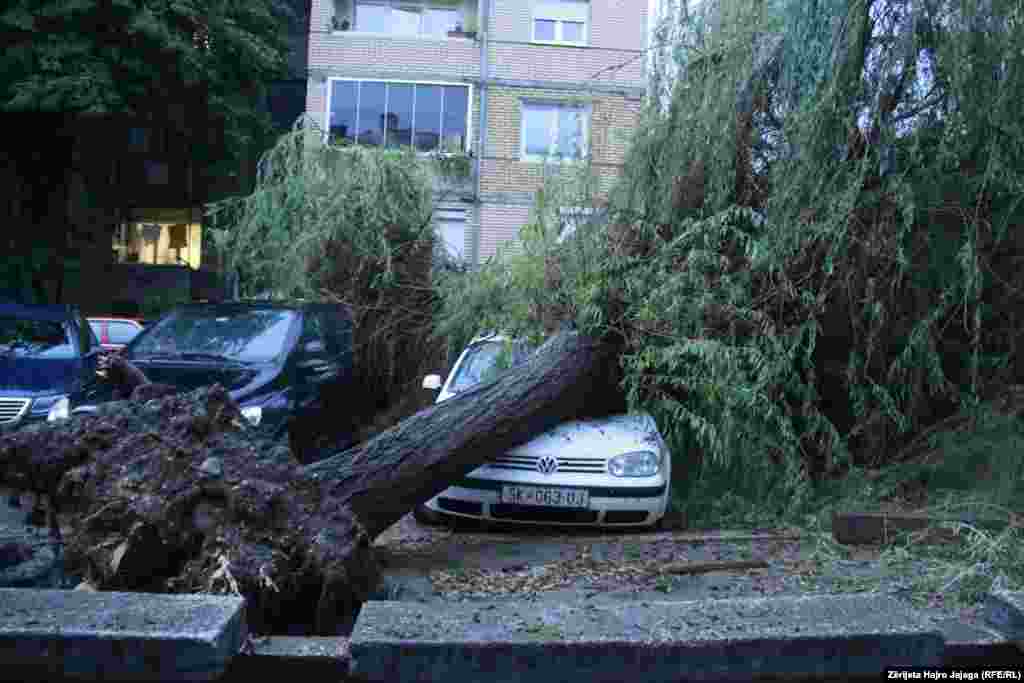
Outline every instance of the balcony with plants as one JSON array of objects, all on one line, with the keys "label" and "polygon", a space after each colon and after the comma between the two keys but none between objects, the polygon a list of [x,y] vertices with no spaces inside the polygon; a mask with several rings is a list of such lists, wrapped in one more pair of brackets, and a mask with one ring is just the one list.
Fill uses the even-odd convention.
[{"label": "balcony with plants", "polygon": [[343,79],[330,79],[329,91],[327,140],[334,147],[379,147],[397,154],[413,152],[425,163],[429,163],[436,179],[438,191],[449,192],[464,196],[473,194],[475,187],[475,169],[471,141],[471,93],[468,85]]}]

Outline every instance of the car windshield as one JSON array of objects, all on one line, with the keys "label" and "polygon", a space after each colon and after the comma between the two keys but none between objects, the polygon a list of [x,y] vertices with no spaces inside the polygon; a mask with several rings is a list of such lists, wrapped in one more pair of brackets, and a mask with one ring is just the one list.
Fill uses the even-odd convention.
[{"label": "car windshield", "polygon": [[250,309],[229,311],[187,310],[173,312],[145,334],[140,336],[130,352],[132,358],[140,359],[162,357],[173,359],[207,361],[221,359],[245,363],[271,361],[284,351],[289,330],[296,319],[295,311],[271,309]]},{"label": "car windshield", "polygon": [[69,325],[53,320],[38,320],[6,316],[0,316],[0,353],[7,355],[26,356],[41,358],[64,359],[75,358],[76,352]]},{"label": "car windshield", "polygon": [[501,341],[487,341],[472,345],[462,360],[449,386],[449,390],[455,392],[464,391],[482,382],[495,380],[505,370],[518,366],[527,360],[533,348],[525,342],[519,341],[511,344]]}]

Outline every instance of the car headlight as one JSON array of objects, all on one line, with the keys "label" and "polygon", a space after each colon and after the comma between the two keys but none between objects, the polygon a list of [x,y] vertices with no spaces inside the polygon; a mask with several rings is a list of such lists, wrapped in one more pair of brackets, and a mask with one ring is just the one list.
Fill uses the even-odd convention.
[{"label": "car headlight", "polygon": [[608,472],[617,477],[638,477],[653,476],[659,473],[661,462],[661,454],[651,451],[637,451],[615,456],[608,461]]},{"label": "car headlight", "polygon": [[262,419],[262,406],[249,406],[241,408],[241,415],[246,418],[250,424],[250,425],[254,427],[259,425]]},{"label": "car headlight", "polygon": [[47,415],[47,421],[50,422],[69,418],[70,412],[70,401],[66,396],[62,396],[57,398],[49,409]]},{"label": "car headlight", "polygon": [[66,393],[57,395],[45,396],[36,398],[31,402],[30,414],[34,417],[46,417],[50,410],[59,400],[67,397]]}]

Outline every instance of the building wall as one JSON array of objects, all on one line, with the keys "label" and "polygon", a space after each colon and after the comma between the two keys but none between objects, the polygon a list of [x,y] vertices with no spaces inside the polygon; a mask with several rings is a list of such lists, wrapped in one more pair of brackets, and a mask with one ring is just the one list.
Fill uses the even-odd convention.
[{"label": "building wall", "polygon": [[480,230],[477,262],[482,263],[494,256],[500,247],[505,246],[514,252],[518,250],[519,229],[529,221],[531,206],[490,203],[481,203],[480,208],[480,223],[486,229]]},{"label": "building wall", "polygon": [[620,168],[631,136],[635,128],[640,107],[639,98],[608,95],[596,96],[564,91],[557,91],[523,88],[493,88],[489,90],[487,137],[487,152],[482,163],[481,180],[481,192],[532,192],[538,189],[543,180],[543,164],[523,161],[521,157],[521,127],[522,107],[523,101],[545,101],[584,105],[590,108],[589,141],[593,165],[598,175],[615,175]]},{"label": "building wall", "polygon": [[647,43],[649,3],[638,0],[590,0],[588,46],[561,46],[530,43],[535,0],[489,0],[486,147],[478,150],[481,70],[480,42],[458,38],[398,37],[331,31],[333,0],[312,0],[307,113],[324,127],[329,77],[460,82],[473,83],[471,149],[480,159],[480,191],[476,210],[467,213],[467,226],[478,226],[478,231],[467,230],[467,253],[476,254],[478,262],[495,254],[500,244],[517,239],[519,227],[527,221],[534,194],[544,180],[545,165],[520,160],[521,107],[524,100],[585,102],[591,109],[589,140],[595,170],[607,191],[620,171],[630,136],[636,124],[645,83],[643,51]]}]

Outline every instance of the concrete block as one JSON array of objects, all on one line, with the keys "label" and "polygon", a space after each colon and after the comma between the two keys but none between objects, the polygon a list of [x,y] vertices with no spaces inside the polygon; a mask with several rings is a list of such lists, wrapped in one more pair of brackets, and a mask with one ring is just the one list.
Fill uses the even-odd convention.
[{"label": "concrete block", "polygon": [[749,680],[755,677],[784,676],[878,676],[890,665],[937,667],[943,662],[944,637],[931,621],[882,594],[860,594],[782,598],[612,604],[582,603],[564,605],[524,602],[473,602],[449,604],[442,610],[421,603],[371,602],[364,604],[350,643],[355,675],[369,681],[432,681],[481,680],[498,683],[527,680],[599,683],[628,680],[671,680]]},{"label": "concrete block", "polygon": [[0,679],[21,681],[69,679],[116,681],[210,681],[220,677],[247,637],[242,597],[207,595],[168,595],[135,593],[10,589],[0,589]]},{"label": "concrete block", "polygon": [[1014,642],[1020,650],[1024,651],[1024,592],[1016,592],[1005,591],[987,594],[983,609],[983,613],[986,623],[1000,632],[1010,641]]},{"label": "concrete block", "polygon": [[219,679],[220,683],[252,683],[259,680],[274,681],[330,681],[338,683],[349,680],[351,661],[349,654],[349,640],[343,637],[304,637],[268,636],[250,640],[252,647],[233,659],[225,675]]}]

